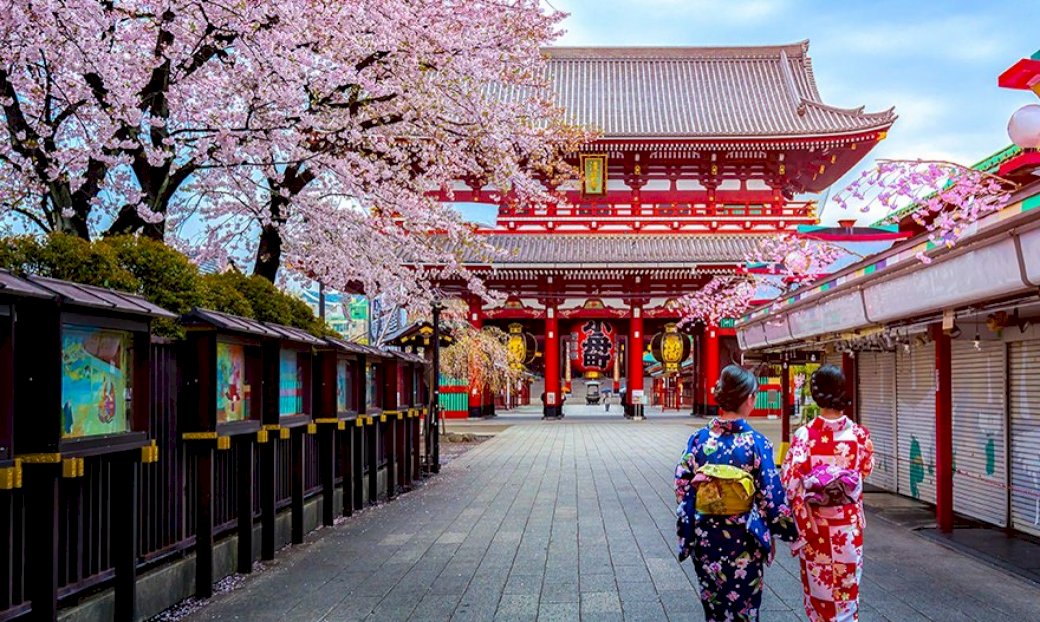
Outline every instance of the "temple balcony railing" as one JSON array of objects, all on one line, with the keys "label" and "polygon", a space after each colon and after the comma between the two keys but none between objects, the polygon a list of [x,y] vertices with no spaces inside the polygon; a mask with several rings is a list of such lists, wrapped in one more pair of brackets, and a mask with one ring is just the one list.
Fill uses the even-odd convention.
[{"label": "temple balcony railing", "polygon": [[577,205],[499,206],[498,227],[513,230],[532,229],[558,230],[579,227],[592,230],[626,228],[640,230],[726,230],[735,228],[746,229],[766,227],[784,229],[807,224],[815,224],[817,220],[815,201],[785,203],[780,205],[765,203],[738,203],[716,204],[693,203],[617,204],[582,203]]}]

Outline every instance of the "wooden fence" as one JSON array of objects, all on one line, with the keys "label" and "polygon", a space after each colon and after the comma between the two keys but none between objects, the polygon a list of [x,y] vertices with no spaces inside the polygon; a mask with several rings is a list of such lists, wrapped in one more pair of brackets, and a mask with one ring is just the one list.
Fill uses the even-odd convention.
[{"label": "wooden fence", "polygon": [[[260,442],[253,436],[210,451],[212,457],[211,524],[200,544],[199,506],[198,470],[207,453],[194,450],[182,437],[178,418],[185,410],[178,401],[180,386],[177,345],[157,342],[151,346],[151,399],[149,437],[158,449],[158,461],[142,461],[134,451],[83,457],[80,472],[64,473],[57,488],[56,583],[52,588],[54,602],[30,603],[30,594],[47,594],[46,585],[27,590],[33,557],[52,555],[52,550],[38,550],[27,537],[25,495],[36,493],[17,482],[0,494],[0,621],[22,617],[51,620],[58,609],[114,587],[118,619],[130,619],[143,614],[135,607],[134,583],[141,574],[183,560],[190,554],[213,556],[209,541],[248,533],[246,545],[251,551],[254,526],[272,527],[261,520],[263,500],[273,493],[276,512],[291,514],[293,541],[302,541],[304,506],[319,497],[324,506],[320,521],[331,526],[337,515],[349,515],[365,503],[393,496],[423,474],[419,449],[424,446],[419,404],[398,404],[398,410],[351,417],[322,425],[316,423],[294,429],[291,434],[271,434],[275,465],[273,482],[262,476]],[[135,544],[136,569],[120,571],[118,559],[128,535]],[[136,495],[136,520],[120,512],[122,494]],[[251,520],[239,522],[245,498]],[[251,490],[243,492],[244,474],[250,476]],[[137,474],[128,493],[128,469]],[[239,562],[239,571],[248,571],[252,564]],[[342,492],[342,502],[332,507],[337,492]],[[263,542],[274,542],[274,535],[265,533]]]}]

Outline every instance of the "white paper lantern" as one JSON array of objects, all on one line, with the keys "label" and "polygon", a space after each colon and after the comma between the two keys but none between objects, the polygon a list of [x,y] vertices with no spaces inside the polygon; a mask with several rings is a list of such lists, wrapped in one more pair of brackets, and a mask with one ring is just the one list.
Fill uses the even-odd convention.
[{"label": "white paper lantern", "polygon": [[1011,116],[1008,126],[1008,134],[1014,144],[1022,148],[1040,148],[1040,105],[1030,104],[1019,109]]},{"label": "white paper lantern", "polygon": [[784,264],[791,273],[797,275],[803,275],[808,272],[811,262],[810,258],[800,249],[796,249],[789,252],[784,259]]}]

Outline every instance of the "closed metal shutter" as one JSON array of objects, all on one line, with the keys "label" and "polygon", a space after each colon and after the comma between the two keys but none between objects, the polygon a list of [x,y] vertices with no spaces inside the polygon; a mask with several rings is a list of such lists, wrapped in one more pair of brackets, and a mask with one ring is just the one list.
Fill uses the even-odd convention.
[{"label": "closed metal shutter", "polygon": [[901,348],[896,354],[897,438],[898,492],[930,503],[935,503],[935,346],[931,344],[912,347],[908,353]]},{"label": "closed metal shutter", "polygon": [[1009,351],[1009,384],[1011,431],[1011,515],[1012,527],[1040,536],[1040,339],[1011,343]]},{"label": "closed metal shutter", "polygon": [[861,424],[869,431],[873,444],[876,464],[872,475],[864,481],[883,489],[895,492],[897,479],[895,448],[896,444],[895,409],[896,400],[895,383],[895,358],[893,353],[881,353],[866,352],[857,354],[858,380],[857,384],[859,416]]},{"label": "closed metal shutter", "polygon": [[1007,525],[1007,495],[1005,431],[1005,345],[1001,342],[981,342],[978,350],[971,341],[955,341],[952,345],[952,356],[953,490],[954,512],[1000,526]]},{"label": "closed metal shutter", "polygon": [[822,365],[833,365],[841,369],[843,368],[843,357],[842,353],[838,352],[832,353],[827,353],[823,355],[822,360]]}]

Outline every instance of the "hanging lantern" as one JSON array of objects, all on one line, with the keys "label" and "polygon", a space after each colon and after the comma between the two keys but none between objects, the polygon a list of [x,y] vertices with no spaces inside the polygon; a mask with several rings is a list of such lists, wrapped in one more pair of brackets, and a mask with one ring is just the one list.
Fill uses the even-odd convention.
[{"label": "hanging lantern", "polygon": [[679,371],[681,364],[690,356],[691,348],[689,336],[679,333],[677,324],[670,323],[665,325],[663,332],[658,333],[651,339],[650,346],[651,353],[654,359],[662,364],[665,373],[675,373]]},{"label": "hanging lantern", "polygon": [[523,331],[523,325],[519,323],[512,323],[508,325],[508,334],[507,349],[524,365],[530,365],[534,360],[537,353],[537,343],[536,339],[532,334]]},{"label": "hanging lantern", "polygon": [[786,268],[791,274],[800,276],[805,274],[810,270],[811,261],[806,252],[799,248],[793,250],[786,254],[783,261]]},{"label": "hanging lantern", "polygon": [[576,326],[572,336],[576,344],[570,359],[574,368],[589,378],[597,378],[609,371],[613,363],[615,348],[615,331],[612,325],[602,320],[589,320]]}]

